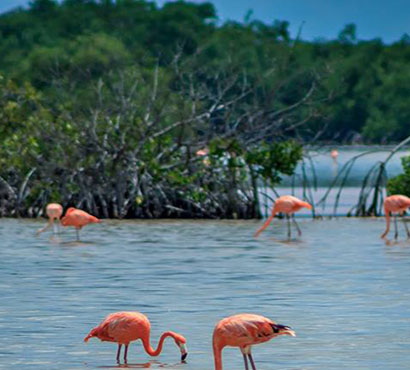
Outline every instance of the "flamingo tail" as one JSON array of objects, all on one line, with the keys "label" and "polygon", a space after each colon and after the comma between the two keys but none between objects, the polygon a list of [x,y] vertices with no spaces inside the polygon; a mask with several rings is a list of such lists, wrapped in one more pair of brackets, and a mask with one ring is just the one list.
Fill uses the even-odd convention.
[{"label": "flamingo tail", "polygon": [[306,202],[302,201],[301,204],[302,202],[302,206],[310,210],[312,209],[312,205]]},{"label": "flamingo tail", "polygon": [[260,228],[255,232],[254,237],[257,238],[261,232],[267,228],[273,219],[276,213],[274,209],[272,213],[272,214],[266,221],[261,228]]},{"label": "flamingo tail", "polygon": [[92,216],[91,221],[95,223],[101,223],[102,221],[96,217],[94,216]]}]

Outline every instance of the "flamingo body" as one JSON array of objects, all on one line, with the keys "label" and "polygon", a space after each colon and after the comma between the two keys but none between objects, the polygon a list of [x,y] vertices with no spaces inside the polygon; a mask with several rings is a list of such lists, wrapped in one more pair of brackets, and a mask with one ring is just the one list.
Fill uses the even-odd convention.
[{"label": "flamingo body", "polygon": [[[56,219],[58,223],[59,221],[63,212],[63,208],[60,204],[56,203],[51,203],[46,206],[46,213],[49,219],[48,223],[42,228],[37,231],[37,235],[44,231],[48,228],[53,225],[53,228],[55,224],[54,223]],[[53,232],[56,232],[55,228]]]},{"label": "flamingo body", "polygon": [[77,231],[77,239],[79,239],[79,230],[83,227],[91,223],[100,223],[101,221],[97,217],[93,216],[86,212],[82,210],[71,207],[67,211],[65,215],[61,220],[62,226],[74,226]]},{"label": "flamingo body", "polygon": [[196,155],[199,156],[205,156],[209,154],[209,152],[208,148],[203,148],[205,149],[201,149],[196,152]]},{"label": "flamingo body", "polygon": [[333,159],[334,160],[336,161],[338,157],[339,154],[337,150],[335,149],[331,151],[330,155]]},{"label": "flamingo body", "polygon": [[[312,207],[310,204],[290,195],[286,195],[278,198],[275,202],[275,204],[271,215],[260,229],[258,229],[254,235],[254,237],[258,237],[261,232],[267,228],[273,219],[276,214],[281,212],[287,215],[288,221],[288,235],[290,238],[291,234],[290,229],[289,216],[300,210],[302,208],[306,208],[311,209]],[[301,231],[294,218],[293,217],[293,222],[294,222],[298,230],[299,235],[301,235]]]},{"label": "flamingo body", "polygon": [[263,316],[254,314],[244,313],[222,319],[215,327],[213,337],[213,345],[215,365],[215,370],[222,370],[222,351],[225,346],[239,347],[244,357],[245,365],[245,369],[248,369],[247,357],[248,357],[254,370],[256,369],[253,360],[251,352],[251,346],[266,342],[280,335],[286,335],[295,336],[295,332],[290,327],[277,324],[273,321]]},{"label": "flamingo body", "polygon": [[158,356],[162,350],[163,343],[166,337],[173,337],[181,352],[181,360],[185,359],[187,355],[186,345],[186,340],[182,335],[169,331],[162,334],[157,349],[155,350],[151,347],[150,340],[150,333],[151,329],[150,322],[144,314],[137,312],[119,312],[110,314],[95,328],[91,330],[84,340],[86,343],[91,337],[96,337],[103,341],[115,342],[118,343],[117,362],[119,359],[121,345],[125,345],[124,361],[127,362],[127,352],[130,342],[140,339],[142,340],[145,351],[152,356]]},{"label": "flamingo body", "polygon": [[[410,207],[410,198],[406,196],[402,195],[392,195],[387,197],[384,201],[384,205],[386,222],[386,228],[385,232],[381,236],[382,239],[389,233],[390,229],[390,212],[397,214],[403,215],[406,210]],[[395,238],[396,240],[398,235],[397,224],[397,219],[395,214]],[[403,220],[405,228],[406,228],[407,236],[410,237],[410,233],[408,229],[407,225]]]}]

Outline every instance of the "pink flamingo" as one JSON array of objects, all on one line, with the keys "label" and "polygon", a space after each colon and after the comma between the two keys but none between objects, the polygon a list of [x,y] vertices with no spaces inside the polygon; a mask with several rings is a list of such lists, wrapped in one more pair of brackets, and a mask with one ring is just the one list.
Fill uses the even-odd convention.
[{"label": "pink flamingo", "polygon": [[[397,215],[398,212],[402,217],[405,212],[410,206],[410,198],[406,196],[402,195],[392,195],[387,197],[384,201],[384,205],[386,222],[386,228],[385,232],[380,237],[383,238],[387,235],[390,230],[390,212],[394,213],[395,231],[394,237],[396,240],[398,236]],[[402,219],[407,233],[407,237],[410,238],[410,233],[406,223],[403,217]]]},{"label": "pink flamingo", "polygon": [[200,157],[203,157],[202,163],[208,166],[210,165],[210,161],[207,157],[209,153],[209,149],[208,148],[204,148],[197,151],[196,150],[196,155]]},{"label": "pink flamingo", "polygon": [[209,149],[207,148],[203,148],[205,149],[199,149],[196,153],[197,156],[205,156],[209,154]]},{"label": "pink flamingo", "polygon": [[47,229],[51,226],[53,226],[53,230],[55,234],[57,231],[54,220],[57,220],[57,224],[59,223],[61,216],[63,212],[63,208],[60,204],[56,203],[51,203],[46,206],[46,213],[49,219],[47,224],[42,228],[37,231],[37,235],[38,235]]},{"label": "pink flamingo", "polygon": [[333,159],[336,163],[339,154],[337,150],[335,149],[333,149],[330,154],[330,155]]},{"label": "pink flamingo", "polygon": [[65,216],[61,220],[62,226],[74,226],[76,229],[77,240],[79,241],[79,230],[84,226],[90,223],[100,223],[101,221],[97,217],[93,216],[86,212],[82,210],[71,207],[66,211]]},{"label": "pink flamingo", "polygon": [[299,237],[302,233],[301,230],[294,217],[294,213],[305,207],[305,208],[312,209],[312,206],[308,203],[301,200],[293,196],[286,195],[278,198],[275,202],[275,204],[271,215],[260,229],[258,229],[254,235],[255,238],[258,237],[261,232],[267,228],[273,219],[276,214],[281,212],[285,214],[287,219],[288,229],[288,237],[291,238],[291,232],[290,217],[298,230]]},{"label": "pink flamingo", "polygon": [[118,347],[116,361],[120,361],[121,346],[125,344],[124,362],[127,363],[127,353],[130,342],[141,339],[145,350],[150,356],[158,356],[161,352],[165,338],[172,337],[179,348],[181,353],[181,361],[185,360],[187,356],[186,339],[180,334],[170,331],[164,332],[161,336],[156,350],[153,349],[150,343],[150,323],[147,317],[141,313],[137,312],[119,312],[110,314],[95,328],[91,330],[84,340],[86,343],[92,337],[96,337],[103,341],[118,342]]},{"label": "pink flamingo", "polygon": [[255,364],[252,357],[251,348],[254,345],[266,342],[280,335],[296,336],[294,331],[290,327],[277,324],[273,321],[263,316],[252,314],[239,314],[221,320],[215,327],[213,335],[213,347],[215,366],[215,370],[222,370],[222,351],[225,346],[239,347],[243,355],[246,370],[249,370],[247,358],[249,358],[253,370],[256,370]]}]

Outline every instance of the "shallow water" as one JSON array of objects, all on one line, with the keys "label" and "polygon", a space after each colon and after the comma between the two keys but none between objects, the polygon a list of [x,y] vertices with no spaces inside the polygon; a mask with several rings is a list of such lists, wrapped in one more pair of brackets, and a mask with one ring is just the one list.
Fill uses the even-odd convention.
[{"label": "shallow water", "polygon": [[[154,360],[145,354],[140,343],[131,344],[129,352],[129,367],[141,367],[179,369],[213,369],[211,340],[213,328],[218,320],[233,313],[250,312],[262,314],[294,329],[298,337],[281,337],[253,348],[257,369],[410,369],[410,241],[405,241],[401,224],[399,243],[386,243],[378,238],[384,227],[384,219],[327,219],[315,221],[303,218],[299,221],[304,234],[298,239],[286,241],[286,225],[279,219],[255,241],[251,235],[262,222],[252,221],[107,221],[100,225],[90,225],[82,231],[83,242],[76,244],[74,231],[66,228],[57,239],[48,232],[34,238],[34,231],[42,225],[41,221],[0,219],[0,367],[6,369],[96,369],[115,368],[116,344],[103,343],[94,338],[87,344],[83,343],[84,336],[110,312],[125,310],[136,310],[147,314],[152,323],[152,341],[155,346],[162,331],[173,330],[187,336],[189,353],[186,364],[179,364],[179,352],[172,340],[166,341],[163,353]],[[224,354],[224,370],[243,370],[242,357],[237,349],[225,349]]]}]

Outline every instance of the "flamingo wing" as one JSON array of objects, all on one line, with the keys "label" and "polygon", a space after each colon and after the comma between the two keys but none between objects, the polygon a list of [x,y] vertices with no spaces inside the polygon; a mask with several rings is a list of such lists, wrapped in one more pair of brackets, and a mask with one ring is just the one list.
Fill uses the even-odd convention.
[{"label": "flamingo wing", "polygon": [[392,208],[390,208],[393,212],[397,211],[396,212],[405,210],[410,207],[410,198],[407,197],[402,195],[399,195],[395,196],[391,196],[389,200],[390,206]]},{"label": "flamingo wing", "polygon": [[103,341],[107,341],[116,342],[122,344],[127,344],[133,340],[140,339],[144,335],[148,335],[150,328],[150,324],[146,316],[137,312],[117,312],[109,315],[101,322],[99,326],[91,330],[91,331],[85,339],[86,343],[89,338],[96,337]]},{"label": "flamingo wing", "polygon": [[114,338],[116,342],[121,343],[128,343],[134,340],[141,338],[141,335],[146,332],[147,328],[149,332],[150,325],[148,320],[145,315],[135,312],[120,312],[109,315],[106,320],[107,324],[107,332],[110,337]]},{"label": "flamingo wing", "polygon": [[272,326],[276,323],[262,316],[251,314],[241,314],[227,318],[222,327],[222,335],[244,340],[254,343],[256,343],[266,338],[267,339],[271,337],[274,334]]}]

